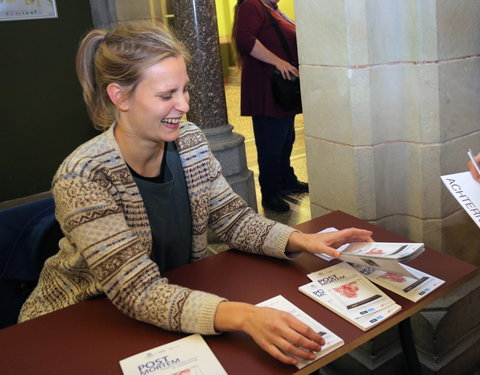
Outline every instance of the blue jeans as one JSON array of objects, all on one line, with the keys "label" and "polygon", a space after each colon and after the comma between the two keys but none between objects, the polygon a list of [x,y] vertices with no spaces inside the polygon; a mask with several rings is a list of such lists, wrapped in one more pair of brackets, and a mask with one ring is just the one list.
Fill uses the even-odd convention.
[{"label": "blue jeans", "polygon": [[295,139],[294,116],[290,117],[278,118],[259,116],[252,116],[259,170],[259,180],[261,191],[263,197],[270,197],[279,194],[281,190],[290,188],[296,185],[298,181],[293,169],[290,164],[290,158]]}]

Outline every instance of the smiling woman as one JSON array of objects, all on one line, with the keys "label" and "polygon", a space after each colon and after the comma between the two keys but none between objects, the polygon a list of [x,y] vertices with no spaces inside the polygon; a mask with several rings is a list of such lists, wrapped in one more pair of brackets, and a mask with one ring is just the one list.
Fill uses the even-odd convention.
[{"label": "smiling woman", "polygon": [[160,171],[165,149],[165,142],[174,142],[178,137],[181,117],[189,110],[188,77],[183,57],[169,57],[143,70],[141,80],[136,87],[134,92],[130,94],[118,83],[112,82],[107,87],[108,96],[118,109],[114,135],[122,150],[122,154],[126,162],[131,168],[144,177],[157,177]]},{"label": "smiling woman", "polygon": [[52,183],[57,218],[64,234],[58,253],[46,261],[37,286],[23,306],[18,320],[25,321],[104,293],[118,309],[131,317],[168,330],[206,334],[237,330],[246,332],[266,351],[282,362],[296,364],[299,358],[312,359],[324,343],[323,337],[291,315],[277,310],[243,303],[227,301],[220,296],[171,284],[162,276],[164,272],[207,256],[207,228],[213,229],[219,238],[230,246],[243,251],[288,259],[299,251],[322,252],[338,257],[335,247],[347,242],[370,240],[371,232],[354,228],[321,235],[305,234],[256,214],[231,188],[222,175],[220,165],[210,151],[204,134],[194,124],[180,121],[189,108],[188,79],[185,63],[186,51],[165,29],[153,26],[124,25],[111,32],[95,30],[86,35],[80,46],[77,59],[77,70],[90,116],[96,126],[105,129],[103,133],[80,146],[68,156],[58,169]]}]

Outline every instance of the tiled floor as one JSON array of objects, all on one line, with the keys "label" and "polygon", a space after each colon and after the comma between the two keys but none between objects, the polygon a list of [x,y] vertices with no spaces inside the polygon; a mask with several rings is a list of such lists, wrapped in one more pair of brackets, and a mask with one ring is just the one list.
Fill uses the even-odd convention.
[{"label": "tiled floor", "polygon": [[[234,83],[226,85],[226,98],[229,123],[234,127],[234,131],[245,136],[245,145],[248,168],[254,172],[257,200],[258,212],[268,217],[286,224],[294,225],[310,219],[310,202],[308,194],[296,195],[291,195],[286,198],[290,204],[291,210],[285,213],[279,213],[263,209],[261,202],[261,196],[258,181],[258,170],[256,150],[252,124],[250,117],[240,116],[240,86]],[[291,158],[291,162],[297,176],[302,181],[308,181],[307,176],[304,139],[303,126],[303,115],[298,115],[295,122],[296,138]]]}]

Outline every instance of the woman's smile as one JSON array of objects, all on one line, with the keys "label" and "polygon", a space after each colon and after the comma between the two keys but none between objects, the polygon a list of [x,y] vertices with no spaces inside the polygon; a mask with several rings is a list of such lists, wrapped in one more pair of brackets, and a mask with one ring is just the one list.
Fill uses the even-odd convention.
[{"label": "woman's smile", "polygon": [[165,118],[161,120],[162,124],[168,128],[174,130],[178,129],[181,119],[181,117],[177,118]]}]

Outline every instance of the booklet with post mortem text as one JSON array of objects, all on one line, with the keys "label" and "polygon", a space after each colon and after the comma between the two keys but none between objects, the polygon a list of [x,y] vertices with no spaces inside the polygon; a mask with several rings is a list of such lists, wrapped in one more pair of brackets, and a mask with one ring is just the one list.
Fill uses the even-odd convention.
[{"label": "booklet with post mortem text", "polygon": [[227,375],[227,373],[200,334],[195,334],[129,357],[120,361],[121,368],[124,375],[144,375],[148,374],[169,375]]},{"label": "booklet with post mortem text", "polygon": [[401,306],[397,304],[392,299],[360,273],[347,263],[342,262],[309,275],[312,282],[299,287],[299,290],[303,293],[339,315],[359,328],[365,331],[375,326],[400,310]]},{"label": "booklet with post mortem text", "polygon": [[299,363],[297,364],[297,368],[301,369],[310,363],[326,355],[344,344],[343,338],[342,339],[327,328],[311,317],[281,295],[279,295],[270,299],[257,304],[257,306],[270,307],[279,310],[288,312],[317,332],[321,334],[325,341],[325,344],[320,351],[316,353],[316,359],[311,361],[302,359],[299,359]]}]

